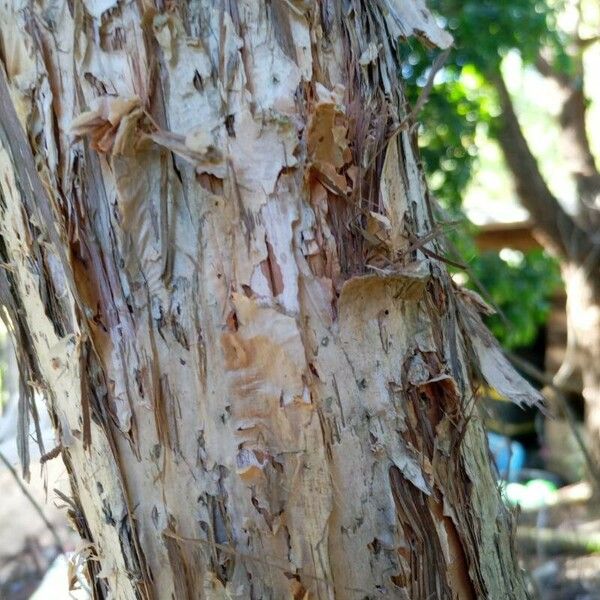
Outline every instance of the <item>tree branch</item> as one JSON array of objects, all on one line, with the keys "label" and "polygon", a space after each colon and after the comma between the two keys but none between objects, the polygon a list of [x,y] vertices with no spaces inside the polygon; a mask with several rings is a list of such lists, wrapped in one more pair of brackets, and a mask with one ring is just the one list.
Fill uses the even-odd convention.
[{"label": "tree branch", "polygon": [[600,212],[595,204],[596,198],[600,192],[600,174],[597,168],[587,133],[586,126],[586,117],[587,109],[583,83],[583,66],[578,59],[578,70],[582,75],[577,78],[572,78],[565,74],[557,71],[547,60],[540,56],[536,62],[536,67],[542,75],[555,81],[562,95],[559,122],[562,132],[561,149],[570,171],[576,183],[580,215],[584,219],[583,223],[592,227],[597,227],[600,217]]},{"label": "tree branch", "polygon": [[563,208],[548,187],[540,172],[539,166],[528,145],[517,118],[508,90],[500,73],[497,73],[492,82],[498,91],[502,112],[497,138],[514,179],[518,195],[522,205],[529,211],[534,221],[535,227],[541,235],[545,246],[564,260],[573,260],[580,264],[584,264],[589,256],[596,253],[596,246],[590,237]]},{"label": "tree branch", "polygon": [[593,36],[591,37],[585,38],[577,37],[576,42],[577,46],[580,48],[584,49],[588,48],[594,44],[600,42],[600,36]]}]

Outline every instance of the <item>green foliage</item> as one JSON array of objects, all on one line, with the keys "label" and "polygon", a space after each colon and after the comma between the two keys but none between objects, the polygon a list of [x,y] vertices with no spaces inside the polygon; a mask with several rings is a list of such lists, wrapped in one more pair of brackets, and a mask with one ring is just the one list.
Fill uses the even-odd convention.
[{"label": "green foliage", "polygon": [[[444,209],[454,218],[464,216],[461,206],[465,190],[477,165],[476,133],[492,134],[500,112],[493,88],[489,82],[499,71],[502,59],[510,50],[518,50],[525,64],[533,64],[543,46],[553,50],[555,66],[568,72],[572,67],[564,48],[566,43],[556,25],[555,15],[561,1],[517,0],[429,0],[428,6],[440,15],[439,20],[453,33],[455,46],[444,68],[437,75],[427,103],[421,112],[420,149],[430,188]],[[477,254],[472,238],[473,229],[467,226],[460,229],[451,236],[473,273],[480,281],[506,317],[506,321],[496,316],[489,320],[490,328],[505,345],[512,347],[531,343],[549,311],[549,297],[559,282],[557,264],[542,251],[526,253],[520,261],[506,261],[497,253]],[[406,81],[409,102],[416,101],[426,80],[436,52],[414,44],[401,56],[403,77]]]},{"label": "green foliage", "polygon": [[466,220],[461,226],[447,234],[452,246],[458,252],[462,261],[468,266],[467,270],[450,269],[454,276],[459,278],[461,284],[479,293],[484,292],[485,300],[492,303],[497,313],[485,319],[487,325],[504,347],[511,349],[526,346],[534,341],[540,326],[546,322],[551,306],[551,297],[561,284],[560,272],[557,262],[549,256],[544,250],[538,249],[523,253],[506,249],[499,252],[491,251],[478,252],[474,239],[478,228]]},{"label": "green foliage", "polygon": [[456,52],[453,62],[459,68],[468,64],[474,65],[480,72],[485,73],[497,68],[501,59],[510,49],[518,49],[525,62],[534,62],[542,45],[546,44],[555,34],[555,7],[551,3],[538,0],[431,0],[428,5],[442,16],[455,39]]},{"label": "green foliage", "polygon": [[[550,295],[560,283],[560,274],[557,266],[541,249],[524,253],[517,252],[506,255],[508,253],[483,252],[473,264],[472,268],[477,278],[493,299],[504,318],[499,314],[492,315],[486,319],[488,326],[504,346],[511,348],[527,345],[533,341],[539,328],[546,321],[550,308]],[[469,280],[468,286],[476,289],[475,283]]]},{"label": "green foliage", "polygon": [[[471,65],[467,65],[458,72],[444,72],[444,83],[435,86],[424,109],[421,122],[427,125],[420,130],[420,141],[421,155],[429,178],[430,188],[445,207],[454,210],[459,209],[464,191],[469,182],[476,163],[477,151],[475,140],[478,127],[485,127],[497,113],[496,102],[485,81]],[[415,86],[411,87],[413,91],[419,89]]]},{"label": "green foliage", "polygon": [[[444,68],[436,77],[436,82],[419,118],[425,125],[421,132],[420,145],[423,159],[433,191],[444,206],[457,208],[475,165],[476,157],[475,134],[479,128],[487,131],[492,128],[500,112],[494,91],[487,81],[499,71],[502,58],[511,50],[518,50],[526,64],[534,63],[542,47],[547,46],[554,50],[555,62],[564,70],[570,69],[570,63],[564,50],[560,32],[556,29],[554,3],[531,0],[469,0],[465,2],[452,0],[429,0],[428,6],[440,15],[439,19],[452,33],[455,40],[454,47]],[[402,51],[402,74],[406,82],[409,103],[416,101],[427,78],[436,51],[414,44]]]}]

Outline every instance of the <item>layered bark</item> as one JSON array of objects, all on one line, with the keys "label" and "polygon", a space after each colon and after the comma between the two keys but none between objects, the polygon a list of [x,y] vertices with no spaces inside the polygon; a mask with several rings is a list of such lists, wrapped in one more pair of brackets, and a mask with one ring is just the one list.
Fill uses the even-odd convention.
[{"label": "layered bark", "polygon": [[[477,297],[454,289],[442,263],[433,258],[440,253],[398,77],[397,44],[412,34],[442,48],[451,43],[420,2],[200,1],[156,7],[144,2],[14,2],[1,10],[3,72],[0,76],[1,301],[19,348],[23,391],[44,390],[72,487],[71,516],[87,544],[88,565],[96,596],[123,598],[523,598],[526,594],[510,543],[510,523],[490,471],[484,434],[473,408],[471,355],[482,374],[519,401],[535,401],[535,393],[515,376],[480,323]],[[23,394],[21,454],[27,471],[28,411]]]}]

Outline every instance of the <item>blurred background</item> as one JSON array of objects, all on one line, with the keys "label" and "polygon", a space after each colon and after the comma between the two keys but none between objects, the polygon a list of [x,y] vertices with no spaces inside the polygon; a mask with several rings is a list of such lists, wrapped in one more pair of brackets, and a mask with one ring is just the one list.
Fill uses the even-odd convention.
[{"label": "blurred background", "polygon": [[[598,418],[600,389],[590,381],[599,381],[600,357],[588,352],[600,336],[600,300],[598,290],[590,292],[573,277],[577,243],[589,243],[594,255],[586,256],[588,282],[600,286],[597,246],[600,235],[600,49],[600,2],[596,0],[429,0],[429,4],[455,38],[455,47],[437,72],[419,116],[419,142],[428,185],[438,205],[440,221],[449,223],[446,232],[448,257],[463,267],[449,265],[456,283],[478,291],[497,312],[486,320],[517,369],[545,395],[550,416],[535,410],[522,410],[490,389],[481,389],[479,403],[506,503],[516,512],[518,549],[534,596],[546,599],[600,599],[600,512],[598,508],[600,437],[589,424]],[[403,73],[413,105],[427,88],[435,55],[414,42],[403,57]],[[576,321],[578,311],[587,318],[582,328]]]},{"label": "blurred background", "polygon": [[[449,267],[456,283],[476,290],[497,312],[486,320],[517,368],[548,398],[548,415],[534,409],[522,410],[492,390],[480,388],[479,403],[506,503],[517,513],[519,553],[533,593],[543,599],[600,599],[600,512],[594,498],[600,479],[595,465],[600,454],[600,439],[591,439],[586,432],[585,374],[572,365],[572,339],[568,341],[566,276],[569,272],[571,247],[561,248],[544,234],[544,218],[556,223],[572,223],[596,244],[600,235],[600,176],[597,169],[600,146],[600,6],[597,0],[428,0],[440,21],[455,37],[455,46],[429,86],[431,67],[437,55],[413,40],[402,48],[402,72],[411,104],[425,93],[428,102],[420,108],[418,137],[424,168],[446,240]],[[15,467],[18,462],[15,439],[18,391],[17,365],[6,332],[0,329],[0,374],[2,381],[0,401],[0,598],[61,598],[55,583],[52,595],[31,596],[46,573],[66,573],[66,563],[56,556],[77,551],[77,542],[67,524],[60,493],[66,491],[67,479],[60,459],[46,461],[23,490]],[[51,426],[42,418],[46,449],[55,447]],[[600,365],[588,360],[587,369],[600,371]],[[600,273],[592,266],[591,276],[600,282]]]}]

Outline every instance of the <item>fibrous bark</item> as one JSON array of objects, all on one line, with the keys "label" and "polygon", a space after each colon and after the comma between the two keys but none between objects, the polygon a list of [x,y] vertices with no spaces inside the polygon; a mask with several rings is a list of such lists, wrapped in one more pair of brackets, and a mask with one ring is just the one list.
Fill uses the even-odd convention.
[{"label": "fibrous bark", "polygon": [[[445,49],[451,42],[420,2],[299,0],[167,3],[97,1],[29,3],[15,1],[1,7],[3,72],[0,76],[1,302],[19,348],[23,391],[44,391],[72,486],[71,515],[87,545],[89,571],[96,597],[137,598],[522,598],[526,595],[511,545],[509,521],[490,470],[483,430],[473,408],[476,371],[520,402],[536,401],[535,393],[513,373],[479,319],[480,302],[473,294],[455,289],[437,256],[444,252],[438,244],[398,75],[397,45],[412,36]],[[25,472],[31,402],[23,395],[21,450]]]}]

